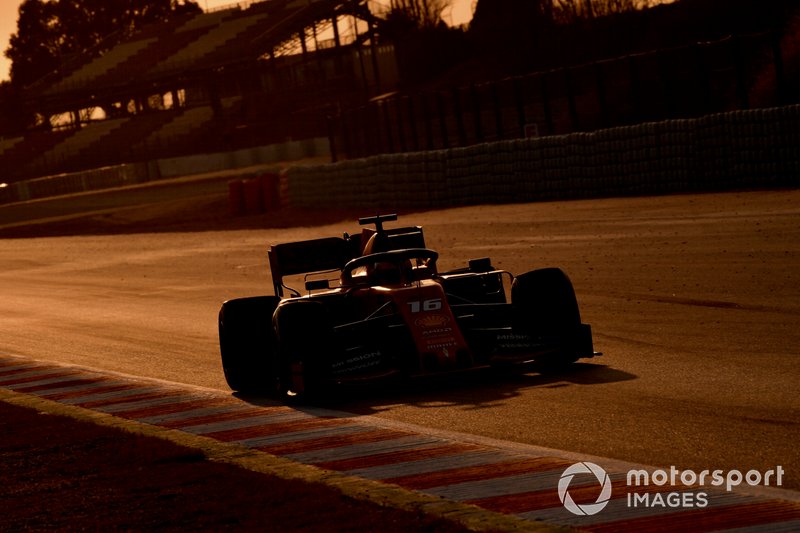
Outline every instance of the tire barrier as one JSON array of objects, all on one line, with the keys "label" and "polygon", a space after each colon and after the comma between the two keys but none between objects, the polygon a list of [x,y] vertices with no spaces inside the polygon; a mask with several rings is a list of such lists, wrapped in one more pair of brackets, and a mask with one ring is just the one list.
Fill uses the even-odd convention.
[{"label": "tire barrier", "polygon": [[231,214],[237,216],[258,214],[275,210],[281,206],[280,187],[280,175],[275,173],[265,173],[252,178],[229,180],[228,185],[229,209]]},{"label": "tire barrier", "polygon": [[286,201],[289,206],[308,208],[332,206],[369,209],[398,208],[434,208],[476,204],[728,190],[746,188],[796,187],[800,184],[800,105],[715,114],[693,119],[673,120],[556,136],[507,140],[435,151],[379,155],[325,165],[290,167],[286,177]]},{"label": "tire barrier", "polygon": [[238,179],[228,181],[228,184],[229,211],[234,216],[241,216],[245,214],[244,193],[244,180]]}]

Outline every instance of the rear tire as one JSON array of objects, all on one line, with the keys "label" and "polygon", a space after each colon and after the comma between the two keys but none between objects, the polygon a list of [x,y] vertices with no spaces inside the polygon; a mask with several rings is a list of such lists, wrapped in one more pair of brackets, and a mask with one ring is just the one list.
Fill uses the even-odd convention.
[{"label": "rear tire", "polygon": [[219,337],[221,358],[224,374],[229,387],[235,391],[246,393],[265,393],[271,396],[276,395],[278,390],[278,377],[277,340],[272,324],[272,316],[281,298],[274,296],[262,296],[230,300],[223,303],[219,313]]},{"label": "rear tire", "polygon": [[[556,345],[562,345],[564,349],[546,360],[537,362],[538,367],[550,369],[562,368],[578,360],[586,350],[586,326],[582,326],[578,305],[573,286],[567,275],[557,267],[536,270],[517,276],[512,284],[511,293],[515,319],[514,328],[522,332],[539,337]],[[588,352],[592,353],[590,336]]]}]

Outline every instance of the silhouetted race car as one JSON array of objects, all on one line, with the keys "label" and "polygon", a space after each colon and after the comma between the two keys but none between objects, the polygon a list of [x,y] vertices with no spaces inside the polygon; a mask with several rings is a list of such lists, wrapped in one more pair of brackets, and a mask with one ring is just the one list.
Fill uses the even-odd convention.
[{"label": "silhouetted race car", "polygon": [[[470,260],[466,267],[444,273],[437,270],[438,253],[426,247],[421,226],[384,229],[384,222],[397,220],[396,214],[359,219],[361,226],[374,224],[375,228],[363,228],[360,234],[273,245],[268,253],[275,295],[234,299],[224,302],[219,314],[219,333],[222,364],[228,385],[236,391],[264,393],[280,397],[306,394],[340,384],[372,382],[393,377],[413,378],[494,367],[560,367],[594,355],[590,325],[582,324],[573,285],[558,267],[535,270],[516,276],[493,267],[489,258]],[[304,294],[285,285],[293,277],[304,284]]]}]

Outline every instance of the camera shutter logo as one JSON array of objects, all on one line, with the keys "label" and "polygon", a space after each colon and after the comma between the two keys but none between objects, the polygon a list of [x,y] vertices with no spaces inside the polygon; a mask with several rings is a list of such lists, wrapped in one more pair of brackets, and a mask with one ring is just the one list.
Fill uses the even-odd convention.
[{"label": "camera shutter logo", "polygon": [[[570,466],[563,473],[558,484],[558,494],[561,501],[565,508],[575,515],[588,516],[596,514],[604,509],[611,497],[612,487],[610,478],[602,467],[590,462],[581,462]],[[568,488],[574,476],[578,474],[589,474],[593,474],[602,487],[602,489],[595,503],[589,504],[576,504],[568,492]]]}]

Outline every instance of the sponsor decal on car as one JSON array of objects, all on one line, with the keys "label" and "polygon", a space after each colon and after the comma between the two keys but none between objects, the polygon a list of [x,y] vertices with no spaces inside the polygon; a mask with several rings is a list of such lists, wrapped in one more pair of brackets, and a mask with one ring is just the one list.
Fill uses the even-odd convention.
[{"label": "sponsor decal on car", "polygon": [[429,329],[434,328],[440,328],[445,326],[451,321],[446,315],[430,313],[422,317],[415,320],[415,325],[421,328]]},{"label": "sponsor decal on car", "polygon": [[528,335],[516,333],[502,333],[497,335],[497,346],[499,350],[509,351],[514,350],[529,350],[533,348],[538,348],[543,345]]},{"label": "sponsor decal on car", "polygon": [[376,351],[368,352],[339,361],[332,364],[331,367],[333,374],[338,375],[355,371],[374,367],[380,365],[383,357],[381,351],[377,350]]}]

